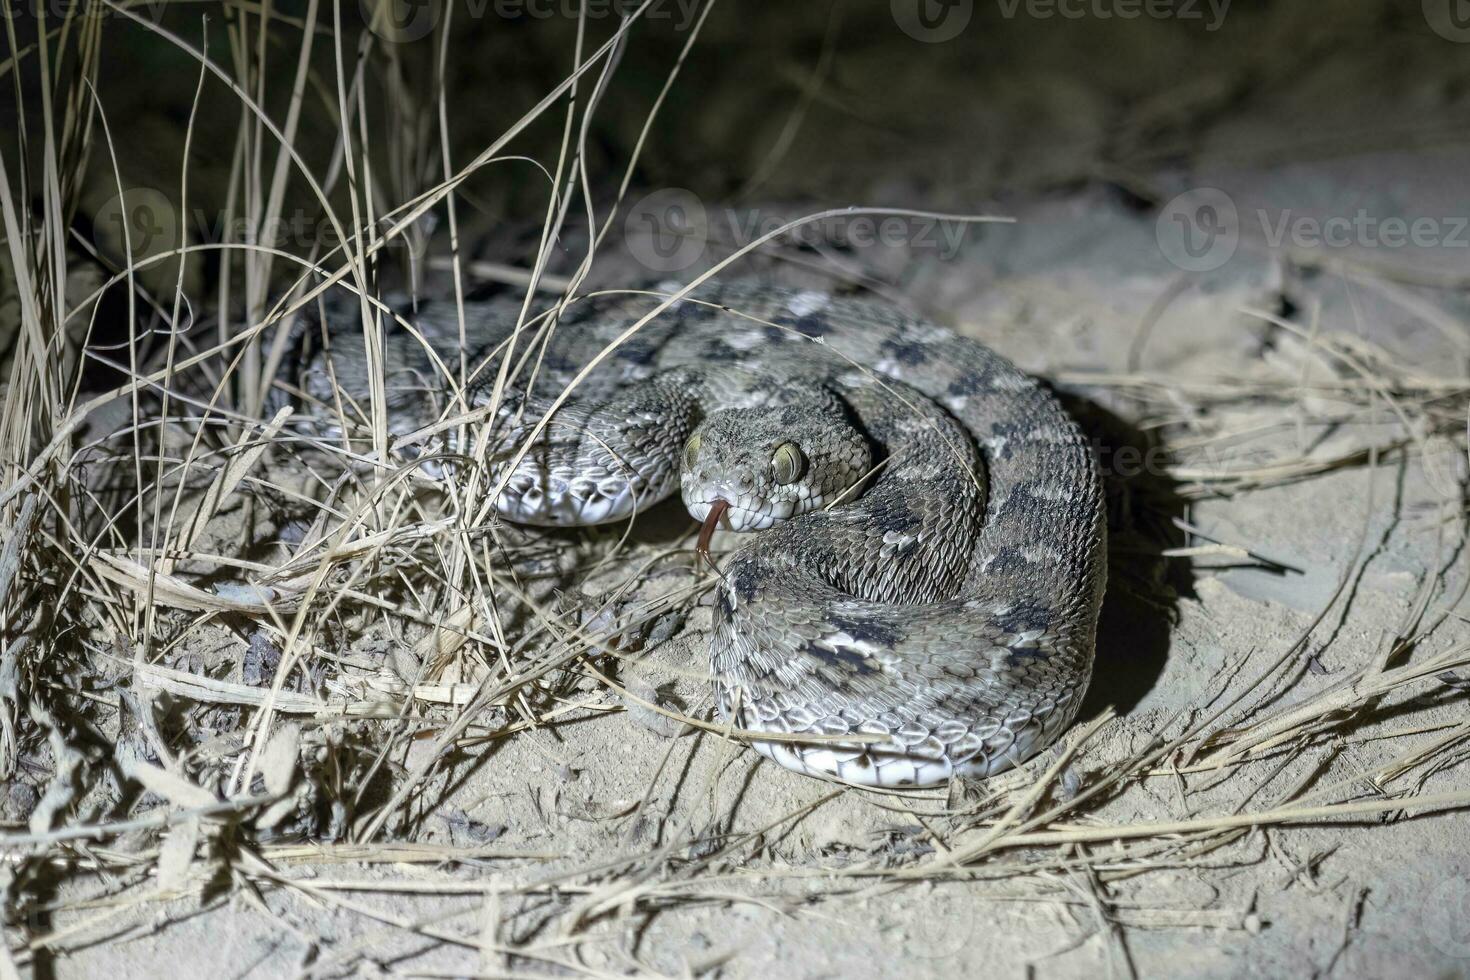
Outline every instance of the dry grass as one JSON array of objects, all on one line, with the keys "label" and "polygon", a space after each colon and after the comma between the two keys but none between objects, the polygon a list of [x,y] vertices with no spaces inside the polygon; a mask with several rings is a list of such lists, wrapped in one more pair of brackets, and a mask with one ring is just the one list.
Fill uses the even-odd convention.
[{"label": "dry grass", "polygon": [[[647,969],[629,948],[601,961],[587,953],[671,907],[753,903],[782,913],[949,878],[982,881],[997,900],[1057,903],[1093,917],[1116,968],[1131,970],[1122,931],[1186,926],[1255,930],[1252,908],[1146,909],[1117,904],[1109,886],[1159,870],[1237,860],[1270,827],[1400,818],[1470,805],[1470,723],[1445,718],[1440,696],[1464,688],[1470,645],[1456,638],[1465,567],[1462,477],[1469,378],[1425,377],[1329,323],[1307,329],[1265,313],[1302,364],[1294,389],[1247,379],[1182,380],[1146,370],[1063,379],[1116,390],[1157,434],[1187,500],[1241,494],[1342,472],[1359,474],[1364,531],[1330,601],[1274,650],[1232,652],[1232,665],[1188,708],[1126,747],[1110,714],[1079,726],[1063,750],[971,794],[864,795],[916,829],[895,845],[835,858],[814,854],[806,864],[771,861],[770,845],[840,792],[835,789],[751,826],[721,816],[697,823],[673,798],[667,820],[644,813],[657,791],[725,802],[738,736],[619,673],[612,626],[552,601],[568,567],[610,607],[620,604],[617,630],[657,629],[670,613],[691,611],[707,583],[689,569],[688,542],[657,546],[611,536],[542,539],[490,521],[485,501],[498,488],[474,465],[451,488],[428,491],[412,467],[393,462],[381,373],[353,441],[305,446],[285,410],[271,413],[267,390],[288,351],[287,326],[334,284],[359,296],[367,350],[382,365],[378,325],[392,311],[377,300],[381,265],[427,247],[458,299],[470,261],[459,255],[461,184],[512,154],[523,131],[560,120],[560,154],[545,168],[546,222],[536,251],[517,267],[474,264],[473,273],[571,297],[583,290],[638,158],[627,160],[614,201],[596,204],[587,168],[587,120],[605,97],[635,18],[602,44],[579,37],[566,80],[467,164],[449,159],[445,85],[432,105],[370,106],[364,68],[395,78],[393,48],[345,48],[339,8],[309,3],[304,23],[270,23],[243,5],[209,31],[224,31],[230,64],[207,60],[189,43],[121,4],[106,4],[196,59],[196,107],[222,82],[241,108],[229,198],[247,226],[266,227],[286,208],[287,186],[305,190],[346,245],[300,253],[237,241],[190,243],[186,222],[177,249],[133,257],[102,288],[77,288],[73,267],[87,263],[72,226],[86,159],[111,159],[124,132],[106,114],[93,86],[98,18],[75,17],[19,50],[14,41],[0,77],[40,79],[40,123],[0,150],[0,217],[16,287],[19,333],[11,354],[0,436],[0,779],[40,787],[26,824],[0,828],[0,885],[6,894],[0,978],[46,956],[147,932],[162,921],[148,911],[183,899],[217,909],[226,901],[272,914],[269,896],[291,893],[419,944],[461,947],[478,955],[482,970],[533,974],[550,968],[589,975]],[[556,846],[437,841],[425,832],[463,776],[511,740],[636,711],[693,727],[695,741],[674,738],[641,798],[617,814],[593,814],[624,829],[625,847],[595,859]],[[1421,583],[1408,615],[1336,683],[1303,698],[1283,697],[1345,618],[1373,544],[1369,527],[1395,475],[1421,466],[1443,469],[1442,504],[1433,519],[1442,573]],[[83,388],[84,354],[104,290],[126,296],[135,327],[123,349],[101,353],[131,380],[103,392]],[[1243,405],[1292,411],[1292,426],[1349,427],[1364,437],[1325,451],[1261,449],[1258,421],[1220,424]],[[336,132],[330,167],[315,170],[295,148],[306,113],[329,113]],[[591,248],[569,269],[550,274],[554,249],[572,217],[594,231]],[[1193,538],[1173,559],[1261,560],[1243,543]],[[734,735],[722,763],[668,789],[677,760]],[[425,917],[360,898],[364,892],[466,899]],[[328,945],[306,973],[334,973],[372,955],[372,943]],[[289,73],[256,71],[272,33],[303,46]],[[221,253],[215,297],[185,295],[191,261]],[[440,428],[468,444],[485,415],[453,400]],[[384,167],[417,158],[425,109],[438,121],[437,160],[429,168]],[[1156,784],[1175,804],[1154,819],[1130,810],[1130,790]],[[461,393],[474,364],[444,364],[444,384]],[[422,242],[425,215],[441,215],[448,233]],[[1373,746],[1352,768],[1337,763],[1347,745]],[[656,118],[683,60],[672,66],[643,134]],[[203,636],[226,643],[217,657],[191,647]],[[328,47],[330,76],[303,43]],[[665,825],[653,839],[638,830],[645,818]],[[383,639],[384,654],[363,651],[363,637]]]}]

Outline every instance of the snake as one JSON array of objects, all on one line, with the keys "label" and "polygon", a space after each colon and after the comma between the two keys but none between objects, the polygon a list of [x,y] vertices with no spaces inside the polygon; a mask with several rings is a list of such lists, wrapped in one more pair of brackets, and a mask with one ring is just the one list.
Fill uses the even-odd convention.
[{"label": "snake", "polygon": [[[981,343],[878,299],[732,279],[687,289],[673,283],[538,304],[511,297],[474,302],[422,301],[382,319],[379,347],[369,359],[360,314],[311,318],[290,387],[335,434],[370,426],[372,373],[380,370],[391,446],[436,480],[458,471],[453,460],[472,457],[489,465],[484,487],[499,518],[523,525],[563,527],[626,521],[677,493],[700,529],[696,551],[707,558],[716,529],[748,533],[716,568],[709,657],[717,715],[764,756],[791,770],[856,786],[906,790],[989,776],[1020,764],[1054,743],[1075,717],[1091,676],[1106,573],[1103,489],[1095,454],[1080,428],[1045,385]],[[466,419],[464,447],[421,437],[458,411]]]}]

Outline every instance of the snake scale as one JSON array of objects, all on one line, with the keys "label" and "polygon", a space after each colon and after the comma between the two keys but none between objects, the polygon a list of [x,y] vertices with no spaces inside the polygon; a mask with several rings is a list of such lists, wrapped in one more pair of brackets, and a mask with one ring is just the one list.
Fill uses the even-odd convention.
[{"label": "snake scale", "polygon": [[[701,528],[702,553],[715,526],[762,532],[724,561],[716,588],[710,655],[718,711],[725,722],[749,731],[799,737],[751,741],[759,752],[789,769],[864,786],[917,787],[1004,771],[1050,744],[1074,717],[1090,676],[1105,573],[1102,489],[1093,454],[1077,426],[1041,384],[977,342],[874,301],[739,282],[703,286],[607,349],[668,294],[628,291],[583,298],[544,316],[523,315],[518,301],[467,305],[463,345],[454,303],[423,304],[409,318],[424,340],[401,328],[385,328],[383,355],[390,434],[401,437],[455,411],[447,402],[462,354],[474,378],[466,389],[469,406],[496,408],[480,435],[491,463],[489,484],[504,483],[494,508],[509,521],[537,525],[583,525],[626,519],[677,491]],[[364,421],[369,402],[360,318],[315,331],[294,382],[319,415]],[[534,427],[580,370],[597,361],[536,435]]]}]

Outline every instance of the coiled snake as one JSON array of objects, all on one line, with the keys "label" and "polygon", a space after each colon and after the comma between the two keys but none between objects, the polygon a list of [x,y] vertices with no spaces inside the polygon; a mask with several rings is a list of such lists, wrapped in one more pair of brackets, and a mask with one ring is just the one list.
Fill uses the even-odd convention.
[{"label": "coiled snake", "polygon": [[[702,526],[700,551],[717,525],[763,532],[722,563],[710,649],[718,710],[725,721],[746,730],[813,736],[813,740],[753,740],[755,749],[787,768],[863,786],[917,787],[1004,770],[1048,746],[1072,719],[1089,680],[1105,574],[1102,493],[1093,455],[1074,422],[1037,382],[979,343],[874,302],[738,282],[702,288],[642,326],[602,359],[565,398],[508,476],[504,471],[566,384],[666,295],[624,292],[579,300],[552,316],[530,318],[512,338],[520,304],[472,305],[465,311],[471,407],[500,401],[489,431],[492,480],[505,485],[494,506],[505,519],[526,524],[575,525],[621,520],[677,491]],[[383,349],[391,432],[412,432],[440,417],[460,361],[458,316],[452,302],[421,308],[412,321],[440,356],[438,365],[407,331],[388,329]],[[360,420],[369,402],[359,324],[331,324],[327,352],[305,358],[297,383],[311,401]]]}]

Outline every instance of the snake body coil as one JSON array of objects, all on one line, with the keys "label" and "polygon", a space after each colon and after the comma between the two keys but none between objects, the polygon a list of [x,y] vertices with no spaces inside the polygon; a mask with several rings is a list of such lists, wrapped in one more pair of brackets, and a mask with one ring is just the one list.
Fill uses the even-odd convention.
[{"label": "snake body coil", "polygon": [[[535,426],[574,377],[663,297],[634,293],[583,300],[515,330],[519,305],[468,307],[465,327],[470,407],[492,405],[490,485],[505,482],[494,506],[510,521],[549,525],[589,524],[626,518],[678,490],[696,519],[762,533],[723,563],[710,650],[719,711],[735,727],[813,739],[755,740],[756,750],[789,768],[862,786],[915,787],[1002,771],[1049,745],[1073,717],[1089,680],[1105,573],[1102,492],[1092,453],[1073,421],[1037,382],[980,344],[881,304],[735,282],[698,290],[612,348],[554,410],[538,435]],[[390,429],[405,434],[439,419],[460,362],[459,324],[449,303],[420,311],[414,323],[438,354],[438,363],[408,334],[389,332],[384,349]],[[350,417],[369,403],[360,331],[333,328],[332,350],[309,359],[298,383],[310,398]]]}]

